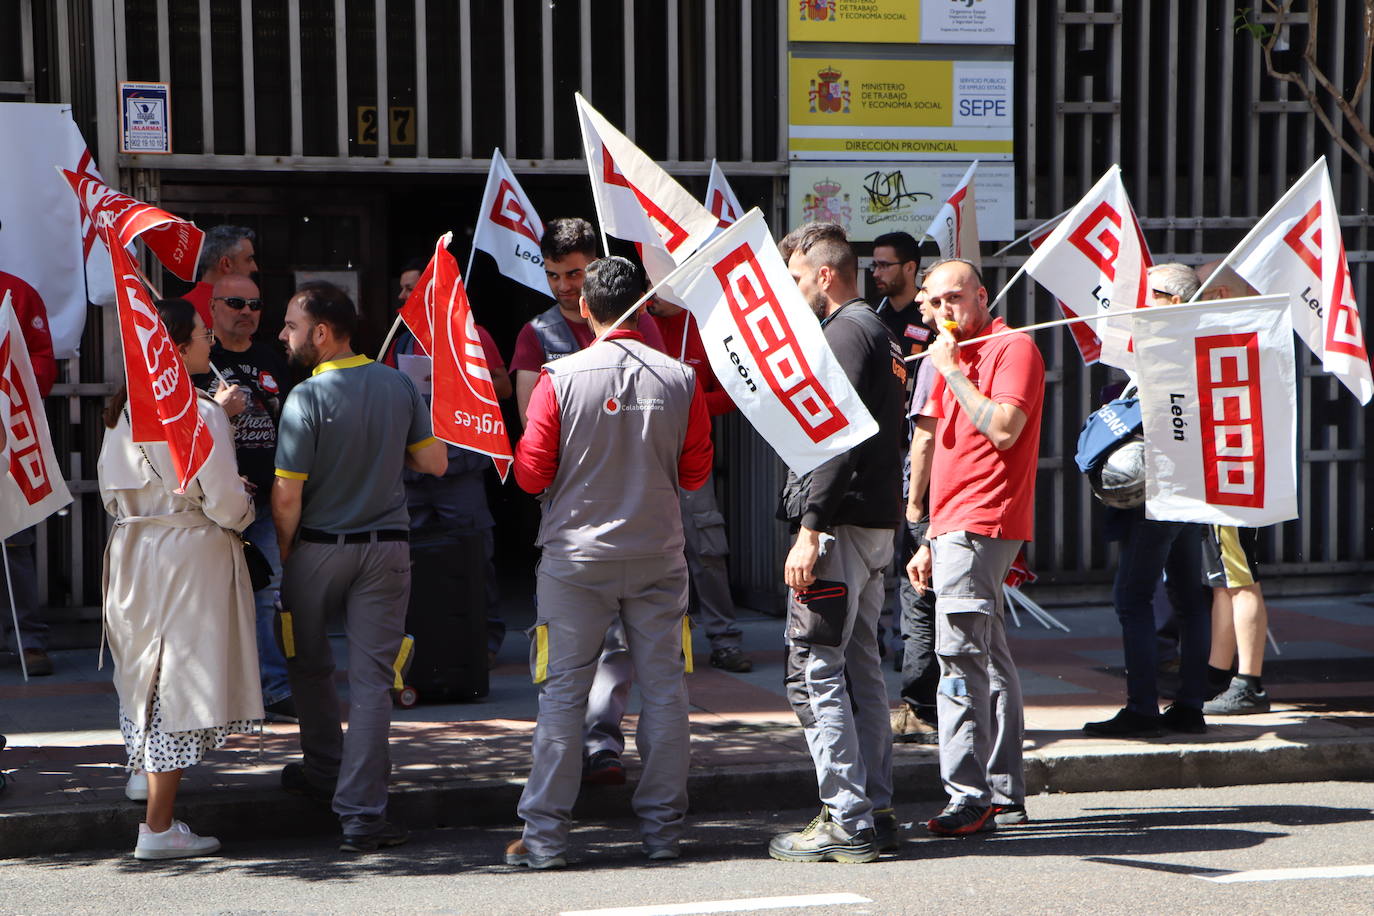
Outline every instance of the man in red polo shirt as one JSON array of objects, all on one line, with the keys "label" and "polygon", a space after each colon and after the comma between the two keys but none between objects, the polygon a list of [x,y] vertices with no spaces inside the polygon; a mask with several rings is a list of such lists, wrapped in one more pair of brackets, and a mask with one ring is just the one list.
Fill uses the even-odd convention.
[{"label": "man in red polo shirt", "polygon": [[917,422],[911,446],[911,482],[907,518],[918,522],[924,513],[920,500],[929,480],[929,542],[920,546],[907,568],[914,587],[936,593],[936,651],[942,668],[937,697],[941,774],[950,802],[944,811],[926,824],[932,835],[957,836],[1025,822],[1022,740],[1024,725],[1019,678],[1006,641],[1002,583],[1022,544],[1032,538],[1034,493],[1044,381],[1044,361],[1029,334],[1011,334],[960,348],[957,342],[1007,331],[1007,324],[989,314],[987,291],[975,266],[961,259],[945,259],[932,266],[925,280],[926,299],[942,329],[928,357],[940,374]]}]

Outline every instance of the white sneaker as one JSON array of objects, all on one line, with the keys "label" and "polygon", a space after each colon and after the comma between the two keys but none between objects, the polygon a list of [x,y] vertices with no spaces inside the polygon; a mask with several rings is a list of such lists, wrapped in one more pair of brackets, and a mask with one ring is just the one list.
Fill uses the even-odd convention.
[{"label": "white sneaker", "polygon": [[148,780],[146,772],[140,771],[131,771],[125,790],[126,797],[132,801],[146,801],[148,797]]},{"label": "white sneaker", "polygon": [[214,837],[201,837],[192,832],[187,825],[180,821],[173,820],[171,827],[166,831],[160,833],[150,830],[146,823],[139,824],[139,834],[134,856],[141,860],[157,860],[190,857],[205,855],[219,851],[221,843]]}]

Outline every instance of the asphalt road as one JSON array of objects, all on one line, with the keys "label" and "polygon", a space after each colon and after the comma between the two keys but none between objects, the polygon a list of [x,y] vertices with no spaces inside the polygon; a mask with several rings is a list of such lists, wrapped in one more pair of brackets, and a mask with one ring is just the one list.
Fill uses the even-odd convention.
[{"label": "asphalt road", "polygon": [[[220,857],[169,863],[139,863],[130,856],[68,856],[0,861],[0,913],[407,913],[552,914],[604,908],[675,904],[674,913],[762,911],[760,898],[787,897],[797,906],[766,912],[846,914],[948,912],[987,914],[1089,913],[1368,914],[1374,910],[1374,782],[1305,784],[1036,796],[1028,801],[1033,825],[964,840],[930,839],[920,827],[910,829],[902,851],[867,866],[785,864],[769,860],[764,850],[770,834],[806,823],[814,811],[803,810],[694,821],[682,861],[650,865],[641,858],[632,823],[585,823],[574,830],[573,867],[561,872],[534,873],[497,864],[514,829],[426,830],[402,848],[366,856],[345,856],[332,843],[265,840],[253,846],[238,841]],[[904,823],[936,813],[923,804],[898,808]]]}]

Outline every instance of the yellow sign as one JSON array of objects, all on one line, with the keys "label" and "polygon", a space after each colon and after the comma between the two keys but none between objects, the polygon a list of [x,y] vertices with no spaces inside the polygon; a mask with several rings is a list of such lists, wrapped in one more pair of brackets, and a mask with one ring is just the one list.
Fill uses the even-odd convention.
[{"label": "yellow sign", "polygon": [[918,0],[785,0],[785,6],[790,6],[789,39],[795,41],[873,42],[920,42],[920,13]]},{"label": "yellow sign", "polygon": [[864,159],[977,157],[986,159],[1011,158],[1013,137],[1012,96],[1013,69],[1011,61],[892,60],[813,57],[794,55],[789,58],[789,151],[792,159]]},{"label": "yellow sign", "polygon": [[[394,106],[389,109],[390,120],[389,143],[394,146],[411,146],[415,144],[415,107]],[[378,140],[377,110],[375,106],[356,106],[356,142],[361,145],[376,145]]]}]

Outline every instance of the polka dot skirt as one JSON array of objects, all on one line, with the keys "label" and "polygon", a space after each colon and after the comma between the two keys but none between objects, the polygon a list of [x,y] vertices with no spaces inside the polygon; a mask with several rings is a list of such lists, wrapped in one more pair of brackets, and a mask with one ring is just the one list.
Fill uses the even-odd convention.
[{"label": "polka dot skirt", "polygon": [[177,732],[163,731],[160,699],[157,688],[153,687],[147,728],[140,730],[134,721],[120,707],[120,726],[129,756],[129,766],[132,770],[159,773],[188,768],[200,762],[208,752],[222,746],[230,733],[249,733],[257,728],[252,720],[238,720],[216,727]]}]

